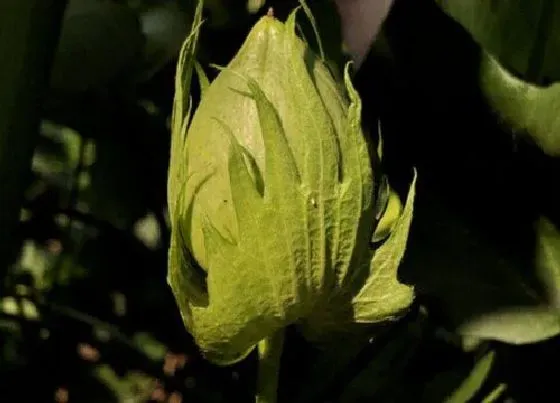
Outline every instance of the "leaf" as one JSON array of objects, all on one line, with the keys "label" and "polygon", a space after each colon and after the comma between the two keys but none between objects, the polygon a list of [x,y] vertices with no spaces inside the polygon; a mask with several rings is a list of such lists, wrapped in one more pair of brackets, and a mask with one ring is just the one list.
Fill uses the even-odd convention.
[{"label": "leaf", "polygon": [[177,190],[182,189],[186,176],[187,162],[185,154],[186,141],[186,137],[192,106],[192,102],[190,98],[190,90],[192,75],[196,60],[195,54],[198,42],[199,29],[202,24],[202,9],[204,4],[203,0],[199,0],[195,10],[191,32],[184,42],[180,51],[175,80],[175,90],[171,123],[171,145],[168,184],[168,198],[169,210],[172,215],[174,212],[178,198]]},{"label": "leaf", "polygon": [[507,388],[507,384],[503,383],[501,383],[488,394],[484,399],[482,403],[492,403],[498,401],[504,392]]},{"label": "leaf", "polygon": [[489,54],[483,52],[481,57],[480,76],[480,85],[487,102],[515,132],[527,133],[545,153],[551,156],[560,156],[560,115],[557,111],[560,107],[560,82],[547,87],[538,87],[515,77],[506,70]]},{"label": "leaf", "polygon": [[[544,186],[546,176],[555,177],[555,170],[534,167],[536,161],[514,150],[510,133],[499,132],[495,118],[481,100],[478,82],[481,51],[466,32],[430,0],[402,2],[387,21],[386,33],[396,71],[405,72],[408,78],[402,83],[402,73],[388,74],[372,86],[365,75],[377,70],[373,57],[362,66],[364,94],[371,94],[378,88],[386,88],[379,96],[370,98],[369,109],[378,106],[389,118],[385,120],[387,150],[395,152],[394,170],[408,163],[418,166],[423,180],[419,186],[414,218],[407,250],[399,275],[405,283],[414,285],[419,300],[428,305],[430,313],[451,330],[468,331],[470,338],[483,337],[487,339],[526,343],[545,339],[558,332],[555,313],[542,292],[542,282],[535,278],[534,239],[531,223],[542,205],[556,206],[554,196]],[[495,94],[507,99],[510,95],[496,90]],[[541,190],[548,196],[545,202]],[[521,104],[516,111],[523,111]]]},{"label": "leaf", "polygon": [[[422,347],[422,337],[423,333],[421,320],[407,324],[401,328],[395,326],[391,330],[387,330],[389,336],[386,341],[377,345],[376,352],[370,356],[369,362],[363,361],[363,363],[353,360],[350,364],[364,365],[361,371],[346,385],[338,401],[343,402],[376,401],[408,401],[404,399],[391,399],[402,390],[401,384],[410,382],[407,376],[411,364]],[[376,346],[376,341],[387,337],[381,332],[369,340],[370,346]],[[359,353],[363,354],[364,350]]]},{"label": "leaf", "polygon": [[67,127],[55,124],[48,121],[43,121],[41,125],[41,135],[38,140],[32,163],[33,170],[41,177],[46,179],[51,183],[59,185],[65,190],[70,188],[74,173],[80,163],[80,154],[81,142],[84,141],[77,132]]},{"label": "leaf", "polygon": [[[459,331],[466,335],[475,335],[482,338],[492,338],[496,334],[501,334],[500,340],[516,344],[537,341],[558,335],[560,331],[560,234],[555,226],[546,217],[539,217],[536,226],[536,234],[537,240],[535,258],[535,270],[544,290],[542,297],[542,304],[529,307],[512,306],[499,309],[491,313],[483,314],[460,327]],[[535,339],[531,340],[535,335],[539,335]]]},{"label": "leaf", "polygon": [[560,318],[558,313],[545,306],[528,307],[518,306],[513,306],[506,308],[502,308],[490,313],[481,314],[462,325],[458,328],[458,332],[465,335],[470,336],[474,335],[483,339],[497,339],[504,342],[515,344],[521,344],[537,342],[553,337],[560,334]]},{"label": "leaf", "polygon": [[322,42],[314,16],[311,10],[305,1],[306,0],[299,0],[300,5],[303,9],[311,25],[317,44],[318,52],[321,59],[323,60],[325,59],[325,55]]},{"label": "leaf", "polygon": [[482,386],[489,374],[495,359],[495,351],[490,351],[484,355],[481,359],[477,361],[474,368],[468,376],[454,392],[454,393],[445,400],[445,403],[461,403],[471,401],[475,396]]},{"label": "leaf", "polygon": [[540,217],[537,223],[537,240],[536,263],[536,267],[539,277],[544,284],[547,292],[550,304],[558,311],[560,317],[560,232],[556,226],[549,220],[545,217]]},{"label": "leaf", "polygon": [[556,80],[560,79],[558,67],[560,63],[560,8],[556,0],[500,0],[496,1],[482,0],[465,1],[461,0],[435,0],[443,9],[466,28],[480,45],[497,57],[500,62],[508,68],[535,82],[541,82],[545,76],[550,80]]},{"label": "leaf", "polygon": [[[480,82],[481,88],[490,105],[514,131],[528,134],[549,156],[560,156],[560,115],[556,112],[560,106],[560,84],[544,87],[536,86],[530,83],[546,84],[560,79],[560,8],[555,0],[510,0],[497,2],[482,0],[465,2],[460,0],[438,0],[438,4],[465,27],[484,50],[481,57],[480,74]],[[512,71],[516,73],[526,81],[513,76]]]},{"label": "leaf", "polygon": [[[299,21],[303,35],[308,38],[316,37],[316,40],[309,44],[324,60],[328,65],[331,71],[338,79],[346,64],[349,60],[348,55],[344,54],[343,49],[342,33],[339,15],[336,9],[336,5],[331,1],[322,2],[312,1],[307,3],[308,9],[304,9],[305,13],[308,17]],[[314,17],[313,22],[309,17],[310,14]]]},{"label": "leaf", "polygon": [[201,65],[197,62],[196,61],[195,66],[194,66],[198,76],[201,93],[202,98],[205,94],[210,84],[210,82],[203,69]]},{"label": "leaf", "polygon": [[403,278],[414,285],[419,295],[427,297],[432,303],[431,309],[443,318],[444,322],[463,335],[489,340],[497,340],[509,343],[520,344],[537,342],[560,334],[560,312],[551,306],[541,291],[542,283],[534,278],[535,267],[526,267],[524,261],[515,255],[506,255],[493,245],[483,241],[479,232],[463,219],[451,212],[434,193],[428,197],[424,192],[416,209],[415,222],[409,243],[409,247],[402,271]]},{"label": "leaf", "polygon": [[136,61],[140,61],[138,57],[142,49],[144,40],[138,17],[134,11],[125,5],[106,1],[71,0],[66,11],[57,50],[53,64],[51,75],[51,86],[55,89],[64,91],[77,92],[102,88],[120,76],[124,77]]},{"label": "leaf", "polygon": [[[442,401],[446,403],[462,403],[466,402],[479,401],[477,397],[495,365],[496,357],[496,353],[491,350],[486,353],[475,361],[470,359],[471,362],[467,365],[458,365],[454,363],[452,369],[441,371],[432,378],[423,389],[421,401],[427,402],[438,401]],[[503,388],[497,392],[498,396],[503,391]]]},{"label": "leaf", "polygon": [[401,283],[397,280],[397,272],[406,249],[410,225],[412,221],[414,206],[416,179],[416,172],[409,190],[407,199],[402,214],[394,225],[393,231],[389,237],[374,253],[370,268],[372,275],[353,300],[355,320],[360,323],[376,322],[398,318],[410,305],[414,298],[414,288]]}]

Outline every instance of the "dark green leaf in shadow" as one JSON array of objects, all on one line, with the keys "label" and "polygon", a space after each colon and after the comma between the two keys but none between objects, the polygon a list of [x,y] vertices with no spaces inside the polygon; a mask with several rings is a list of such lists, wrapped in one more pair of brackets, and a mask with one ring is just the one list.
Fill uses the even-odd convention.
[{"label": "dark green leaf in shadow", "polygon": [[[485,97],[490,106],[514,131],[528,134],[537,145],[547,154],[555,157],[560,156],[560,98],[560,83],[556,83],[546,87],[536,86],[515,77],[505,69],[488,53],[483,52],[481,58],[480,73],[480,86]],[[560,69],[559,63],[556,69]]]},{"label": "dark green leaf in shadow", "polygon": [[[560,8],[554,0],[461,1],[457,0],[437,0],[438,4],[464,27],[484,49],[481,57],[480,76],[480,84],[482,91],[490,106],[514,131],[528,134],[546,153],[552,156],[560,156],[560,116],[557,112],[560,107],[560,84],[540,88],[530,83],[547,84],[560,80]],[[520,80],[513,72],[526,81]]]},{"label": "dark green leaf in shadow", "polygon": [[65,15],[60,39],[51,75],[51,85],[53,89],[71,92],[77,92],[95,89],[100,89],[119,77],[123,77],[136,62],[140,61],[141,52],[144,45],[144,39],[138,18],[135,12],[127,6],[115,2],[95,0],[70,0]]},{"label": "dark green leaf in shadow", "polygon": [[514,256],[508,256],[488,242],[461,217],[454,214],[433,194],[429,197],[419,198],[407,256],[403,265],[403,277],[415,285],[419,294],[428,297],[433,304],[434,313],[441,315],[445,322],[461,334],[471,338],[490,339],[516,344],[531,343],[547,339],[560,333],[560,312],[552,307],[545,291],[545,285],[537,278],[534,267],[527,267]]},{"label": "dark green leaf in shadow", "polygon": [[416,321],[392,335],[391,340],[379,350],[373,358],[346,387],[340,397],[340,403],[350,403],[372,401],[386,401],[392,396],[396,395],[395,390],[399,389],[404,375],[409,363],[422,343],[421,332],[422,321]]},{"label": "dark green leaf in shadow", "polygon": [[536,82],[541,82],[545,77],[550,80],[560,80],[560,72],[558,68],[560,61],[560,10],[559,3],[555,0],[435,0],[441,7],[468,30],[479,44],[496,56],[498,60],[508,68],[527,78]]},{"label": "dark green leaf in shadow", "polygon": [[484,339],[496,339],[507,342],[518,344],[536,342],[558,335],[560,332],[560,319],[557,312],[552,311],[549,307],[545,306],[528,307],[518,306],[506,307],[493,312],[480,314],[479,316],[470,320],[459,327],[458,331],[463,334],[471,336],[477,336]]},{"label": "dark green leaf in shadow", "polygon": [[[414,285],[419,298],[443,324],[466,335],[474,342],[477,337],[515,343],[530,343],[546,339],[559,332],[558,315],[552,308],[543,283],[536,274],[533,221],[547,205],[547,212],[557,211],[555,199],[545,178],[554,176],[555,165],[538,159],[543,154],[523,142],[513,142],[511,132],[504,132],[482,96],[480,89],[480,61],[484,54],[468,33],[430,0],[401,0],[396,2],[385,24],[386,39],[392,55],[392,63],[383,70],[373,57],[364,63],[356,78],[360,80],[365,108],[378,107],[384,119],[387,165],[400,174],[409,164],[418,167],[420,181],[414,219],[405,260],[399,270],[399,275],[405,283]],[[378,72],[384,77],[376,81],[370,77]],[[381,91],[382,98],[375,97]]]},{"label": "dark green leaf in shadow", "polygon": [[80,135],[75,131],[67,127],[47,121],[43,121],[41,127],[41,134],[33,156],[32,165],[33,170],[40,178],[46,180],[49,184],[61,187],[61,193],[67,192],[71,187],[75,172],[79,165],[81,142],[83,141]]},{"label": "dark green leaf in shadow", "polygon": [[[83,194],[89,205],[91,213],[103,220],[110,222],[118,228],[126,228],[133,224],[136,220],[143,216],[146,211],[147,190],[144,188],[147,184],[141,176],[143,171],[142,159],[137,153],[141,151],[136,148],[135,139],[121,139],[109,138],[99,139],[95,144],[96,159],[90,170],[90,186],[86,188]],[[127,145],[126,140],[131,140]]]},{"label": "dark green leaf in shadow", "polygon": [[560,317],[560,232],[556,226],[545,217],[540,217],[538,221],[536,231],[537,237],[536,267],[538,276],[545,286],[549,303],[558,311]]},{"label": "dark green leaf in shadow", "polygon": [[[495,361],[495,351],[489,351],[477,361],[472,369],[466,374],[459,369],[441,373],[429,382],[424,392],[423,401],[442,401],[446,403],[462,403],[471,401],[481,389],[490,373]],[[454,385],[459,380],[459,384],[452,390],[448,392],[448,385]],[[441,396],[444,393],[445,397]]]}]

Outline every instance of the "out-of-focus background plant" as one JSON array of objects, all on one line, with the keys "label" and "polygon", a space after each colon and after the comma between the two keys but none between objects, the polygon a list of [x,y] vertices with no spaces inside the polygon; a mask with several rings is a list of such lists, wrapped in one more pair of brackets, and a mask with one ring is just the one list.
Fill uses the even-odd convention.
[{"label": "out-of-focus background plant", "polygon": [[[395,0],[378,36],[363,59],[354,80],[364,103],[364,120],[372,131],[381,118],[387,168],[397,189],[405,193],[412,165],[419,173],[414,222],[405,261],[398,275],[417,289],[417,309],[379,338],[345,337],[322,351],[306,345],[295,331],[289,334],[280,377],[280,401],[299,402],[452,402],[483,401],[536,402],[555,393],[555,364],[560,358],[560,234],[560,200],[556,190],[560,164],[560,5],[554,0],[465,1],[461,0]],[[166,280],[168,236],[166,185],[169,154],[169,126],[177,53],[190,28],[194,4],[193,0],[5,0],[0,6],[0,287],[0,398],[4,401],[41,402],[238,402],[251,401],[255,378],[254,356],[234,367],[217,368],[203,360],[183,326]],[[291,0],[207,0],[198,56],[205,70],[210,62],[225,65],[235,53],[253,24],[271,6],[281,20],[298,4]],[[342,31],[334,1],[309,1],[334,69],[346,61],[341,34],[350,24],[368,23],[349,19]],[[338,7],[353,7],[361,1],[339,1]],[[302,32],[311,38],[310,27],[302,26]],[[217,73],[207,68],[210,79]]]}]

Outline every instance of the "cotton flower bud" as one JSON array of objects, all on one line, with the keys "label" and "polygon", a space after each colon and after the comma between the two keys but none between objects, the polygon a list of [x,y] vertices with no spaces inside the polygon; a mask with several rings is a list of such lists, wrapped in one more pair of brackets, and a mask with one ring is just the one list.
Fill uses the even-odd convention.
[{"label": "cotton flower bud", "polygon": [[172,231],[168,278],[187,328],[207,358],[219,364],[229,364],[243,359],[259,342],[287,325],[299,323],[305,334],[314,335],[350,323],[374,323],[396,318],[410,305],[414,290],[396,281],[396,269],[403,255],[412,213],[413,188],[401,213],[395,217],[391,232],[381,245],[371,243],[379,220],[379,194],[391,191],[388,187],[379,188],[376,170],[379,160],[374,148],[369,147],[361,127],[361,103],[346,69],[343,82],[338,82],[327,68],[322,55],[315,53],[295,32],[296,9],[283,24],[270,13],[259,20],[234,58],[212,83],[203,86],[201,101],[190,122],[182,113],[185,88],[190,82],[184,71],[192,72],[195,34],[187,41],[178,67],[175,111],[168,190]]}]

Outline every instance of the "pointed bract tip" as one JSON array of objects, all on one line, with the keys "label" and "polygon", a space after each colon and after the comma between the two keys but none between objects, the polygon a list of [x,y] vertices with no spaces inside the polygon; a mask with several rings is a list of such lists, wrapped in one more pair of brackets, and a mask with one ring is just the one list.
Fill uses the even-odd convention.
[{"label": "pointed bract tip", "polygon": [[273,7],[269,7],[267,11],[267,16],[270,17],[274,17],[274,12]]}]

